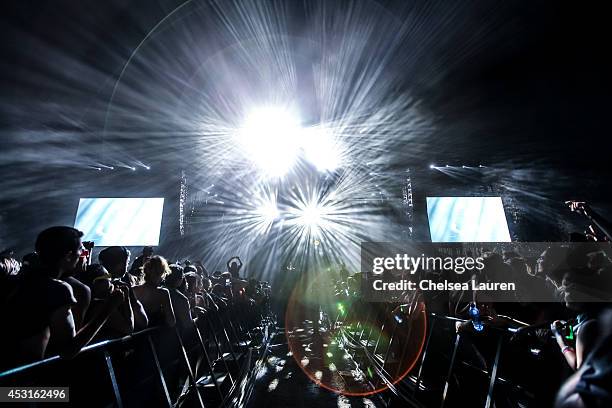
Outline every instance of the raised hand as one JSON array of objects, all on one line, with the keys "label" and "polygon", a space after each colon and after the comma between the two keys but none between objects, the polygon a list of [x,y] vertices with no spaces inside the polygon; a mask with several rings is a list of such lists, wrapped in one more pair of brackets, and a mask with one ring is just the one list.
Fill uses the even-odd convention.
[{"label": "raised hand", "polygon": [[570,200],[571,201],[566,201],[565,204],[569,207],[572,212],[576,212],[582,215],[587,215],[588,210],[590,209],[587,203],[582,201],[578,201]]}]

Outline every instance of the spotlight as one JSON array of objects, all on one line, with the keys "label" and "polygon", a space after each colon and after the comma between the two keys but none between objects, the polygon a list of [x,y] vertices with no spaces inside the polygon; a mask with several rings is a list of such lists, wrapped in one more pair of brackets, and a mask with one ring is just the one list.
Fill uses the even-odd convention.
[{"label": "spotlight", "polygon": [[279,218],[280,214],[279,210],[274,202],[267,202],[260,206],[257,210],[257,214],[261,217],[267,222],[271,222]]},{"label": "spotlight", "polygon": [[131,167],[129,168],[133,171],[136,171],[136,168],[135,167]]},{"label": "spotlight", "polygon": [[282,176],[292,167],[296,160],[299,148],[299,141],[301,130],[299,119],[288,110],[276,107],[268,107],[255,110],[248,116],[244,124],[237,134],[237,141],[244,154],[269,176]]},{"label": "spotlight", "polygon": [[327,130],[322,128],[313,128],[305,131],[302,138],[302,146],[306,159],[316,167],[320,171],[332,171],[339,167],[340,163],[340,153],[338,144]]},{"label": "spotlight", "polygon": [[144,166],[146,170],[150,170],[151,169],[150,166]]},{"label": "spotlight", "polygon": [[429,168],[432,169],[436,168],[436,165],[435,164],[431,164],[430,163]]},{"label": "spotlight", "polygon": [[304,208],[300,217],[300,223],[304,226],[312,228],[316,228],[320,224],[322,220],[322,213],[321,208],[315,204],[311,204]]},{"label": "spotlight", "polygon": [[96,168],[100,168],[102,170],[106,169],[111,170],[115,169],[113,168],[115,167],[107,165],[100,163],[95,163],[97,164],[93,167]]}]

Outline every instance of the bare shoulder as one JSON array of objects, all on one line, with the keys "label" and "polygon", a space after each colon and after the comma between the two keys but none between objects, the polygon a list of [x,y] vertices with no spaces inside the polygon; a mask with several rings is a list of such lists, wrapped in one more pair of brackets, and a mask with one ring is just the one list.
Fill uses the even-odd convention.
[{"label": "bare shoulder", "polygon": [[174,297],[171,297],[172,302],[175,303],[182,304],[189,308],[189,299],[184,294],[179,291],[175,291],[174,293]]},{"label": "bare shoulder", "polygon": [[580,336],[585,336],[583,335],[589,336],[596,333],[599,329],[599,327],[598,323],[596,319],[592,319],[583,323],[580,328]]},{"label": "bare shoulder", "polygon": [[50,283],[51,290],[68,293],[71,295],[73,294],[73,290],[71,285],[64,281],[59,279],[52,279],[51,278]]},{"label": "bare shoulder", "polygon": [[156,289],[156,295],[162,298],[168,298],[170,297],[170,293],[168,289],[160,287],[159,287],[157,288]]},{"label": "bare shoulder", "polygon": [[65,278],[65,282],[71,289],[74,295],[78,297],[85,297],[90,298],[91,291],[89,287],[74,277],[70,276],[70,277]]},{"label": "bare shoulder", "polygon": [[582,348],[585,358],[590,353],[597,342],[600,334],[600,327],[597,320],[593,319],[585,322],[581,325],[580,329],[577,334],[577,344]]},{"label": "bare shoulder", "polygon": [[70,284],[62,280],[56,279],[51,279],[48,284],[46,288],[46,298],[49,299],[51,308],[58,306],[75,304],[76,301],[74,293],[73,288]]},{"label": "bare shoulder", "polygon": [[587,321],[582,324],[578,333],[578,337],[579,337],[581,341],[587,341],[593,339],[597,337],[599,332],[599,325],[597,320],[593,319]]}]

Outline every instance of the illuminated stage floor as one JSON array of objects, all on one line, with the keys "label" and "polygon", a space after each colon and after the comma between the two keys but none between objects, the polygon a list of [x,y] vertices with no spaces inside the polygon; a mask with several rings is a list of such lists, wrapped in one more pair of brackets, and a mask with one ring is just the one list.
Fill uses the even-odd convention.
[{"label": "illuminated stage floor", "polygon": [[[306,362],[303,357],[299,363],[293,356],[284,334],[279,333],[273,341],[266,366],[258,373],[254,393],[247,408],[272,407],[320,407],[359,408],[363,407],[370,408],[379,406],[375,397],[349,397],[338,394],[322,386],[308,377],[300,365]],[[351,362],[343,362],[343,355],[333,348],[329,348],[332,358],[327,357],[323,358],[311,355],[307,364],[320,365],[319,371],[323,381],[323,376],[334,376],[341,378],[350,373]],[[309,340],[313,343],[317,342],[307,328],[302,332],[289,334],[290,338],[296,335],[303,336],[302,341]],[[332,364],[333,371],[328,370]],[[333,357],[335,351],[338,357]]]}]

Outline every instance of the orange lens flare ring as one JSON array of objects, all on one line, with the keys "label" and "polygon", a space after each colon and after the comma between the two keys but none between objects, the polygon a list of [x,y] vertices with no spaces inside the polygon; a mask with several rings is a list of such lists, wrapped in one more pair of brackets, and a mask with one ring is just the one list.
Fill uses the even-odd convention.
[{"label": "orange lens flare ring", "polygon": [[[309,295],[313,292],[302,281],[296,285],[290,296],[285,315],[285,327],[288,346],[297,364],[311,381],[327,390],[347,396],[367,396],[385,391],[389,388],[387,383],[378,378],[368,380],[365,375],[360,379],[347,374],[346,366],[355,365],[344,358],[347,354],[341,347],[339,351],[336,339],[340,336],[340,328],[321,330],[318,342],[309,337],[314,330],[309,328],[309,324],[318,318],[320,301]],[[427,331],[427,318],[424,303],[420,302],[401,325],[396,325],[390,308],[385,308],[387,304],[381,303],[362,304],[367,308],[372,308],[377,312],[375,321],[368,325],[365,334],[374,333],[372,340],[388,345],[377,348],[377,353],[383,352],[395,364],[392,370],[387,369],[389,364],[384,365],[387,371],[395,373],[389,381],[394,385],[402,380],[416,365],[423,350]],[[369,310],[365,309],[358,318],[365,320]],[[344,322],[344,326],[357,323],[357,319]],[[373,369],[370,369],[370,377],[374,377]],[[345,316],[357,313],[346,312]],[[393,350],[387,351],[391,344]],[[349,381],[345,380],[345,376],[349,376]],[[340,357],[341,352],[344,356]]]}]

